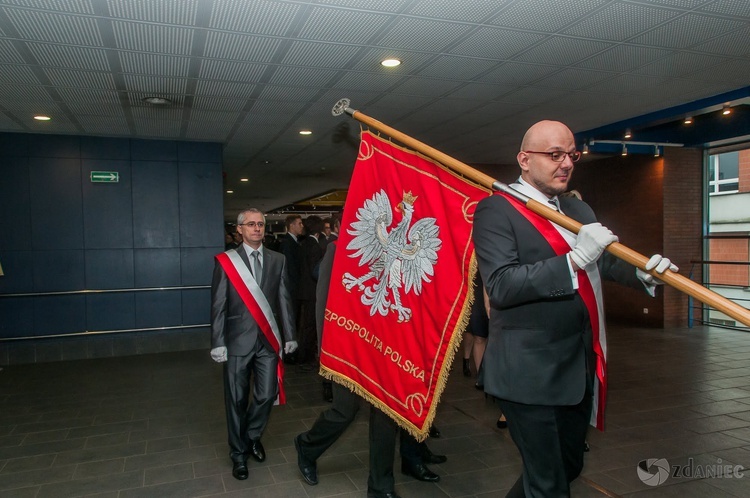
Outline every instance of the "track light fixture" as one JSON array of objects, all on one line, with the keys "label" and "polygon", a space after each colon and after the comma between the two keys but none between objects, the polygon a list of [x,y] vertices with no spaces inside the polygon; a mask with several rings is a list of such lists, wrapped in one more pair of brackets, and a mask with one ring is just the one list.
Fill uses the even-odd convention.
[{"label": "track light fixture", "polygon": [[583,146],[582,154],[587,155],[589,154],[589,147],[587,143],[584,143]]},{"label": "track light fixture", "polygon": [[732,110],[731,111],[731,106],[728,102],[727,104],[724,104],[723,107],[722,113],[723,115],[727,115],[731,114]]},{"label": "track light fixture", "polygon": [[625,144],[625,143],[622,144],[622,148],[621,155],[623,156],[627,156],[628,154],[627,148]]},{"label": "track light fixture", "polygon": [[625,139],[629,139],[632,138],[632,132],[630,128],[626,129],[624,136]]},{"label": "track light fixture", "polygon": [[654,145],[654,157],[660,157],[660,150],[658,145]]},{"label": "track light fixture", "polygon": [[693,123],[693,117],[691,116],[686,116],[684,120],[684,124],[689,125]]}]

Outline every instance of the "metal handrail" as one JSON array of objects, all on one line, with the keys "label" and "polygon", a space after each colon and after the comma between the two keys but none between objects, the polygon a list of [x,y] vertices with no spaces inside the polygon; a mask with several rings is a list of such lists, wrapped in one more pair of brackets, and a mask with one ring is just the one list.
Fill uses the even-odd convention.
[{"label": "metal handrail", "polygon": [[176,290],[210,289],[210,285],[203,285],[201,286],[188,286],[166,287],[139,288],[123,289],[89,289],[70,291],[56,291],[44,292],[24,293],[0,294],[0,298],[7,297],[39,297],[65,295],[83,295],[88,294],[111,293],[136,292],[153,291]]},{"label": "metal handrail", "polygon": [[0,343],[5,342],[31,340],[36,340],[52,338],[58,338],[84,336],[112,334],[134,332],[145,332],[165,330],[185,329],[194,328],[200,328],[209,327],[211,324],[199,324],[195,325],[189,325],[169,326],[144,328],[122,329],[117,329],[97,331],[88,331],[36,336],[28,336],[5,338],[0,338]]}]

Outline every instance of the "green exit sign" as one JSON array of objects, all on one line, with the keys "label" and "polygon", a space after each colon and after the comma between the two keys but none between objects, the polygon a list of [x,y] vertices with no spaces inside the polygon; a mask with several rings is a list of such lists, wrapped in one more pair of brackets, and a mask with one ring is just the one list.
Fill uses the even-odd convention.
[{"label": "green exit sign", "polygon": [[92,183],[115,183],[119,182],[119,172],[107,171],[91,171],[90,175],[90,179]]}]

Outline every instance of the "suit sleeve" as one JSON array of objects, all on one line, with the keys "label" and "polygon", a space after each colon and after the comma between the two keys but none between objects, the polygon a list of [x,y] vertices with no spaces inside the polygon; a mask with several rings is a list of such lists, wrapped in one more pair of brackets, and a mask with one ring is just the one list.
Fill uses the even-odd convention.
[{"label": "suit sleeve", "polygon": [[[498,195],[481,200],[475,212],[473,237],[481,276],[486,288],[492,307],[501,309],[543,299],[556,298],[575,294],[565,255],[556,256],[535,228],[503,198]],[[538,240],[539,244],[532,244],[531,239]],[[517,233],[522,228],[524,233]]]},{"label": "suit sleeve", "polygon": [[215,269],[214,267],[211,289],[211,345],[212,349],[217,347],[226,346],[225,333],[227,299],[228,281],[226,274],[219,263],[215,260]]},{"label": "suit sleeve", "polygon": [[285,342],[296,340],[294,336],[295,325],[295,319],[292,300],[290,290],[290,281],[286,262],[286,258],[282,256],[282,260],[281,279],[279,287],[279,302],[282,325],[282,331]]},{"label": "suit sleeve", "polygon": [[324,321],[325,311],[330,284],[332,270],[336,247],[336,243],[329,243],[324,256],[320,263],[319,274],[319,278],[316,285],[316,325],[319,349],[322,345],[322,333]]}]

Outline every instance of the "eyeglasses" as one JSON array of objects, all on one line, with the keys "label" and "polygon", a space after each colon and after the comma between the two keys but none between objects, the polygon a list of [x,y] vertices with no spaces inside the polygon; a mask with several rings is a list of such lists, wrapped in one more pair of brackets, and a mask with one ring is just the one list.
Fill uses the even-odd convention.
[{"label": "eyeglasses", "polygon": [[255,228],[256,226],[261,229],[264,228],[265,224],[264,222],[254,222],[250,221],[252,222],[243,223],[239,225],[250,227],[248,228]]},{"label": "eyeglasses", "polygon": [[572,152],[556,151],[549,152],[529,151],[522,151],[525,153],[541,154],[545,154],[549,156],[552,161],[557,162],[563,162],[566,156],[569,156],[572,162],[576,162],[580,160],[581,156],[581,152],[576,150]]}]

